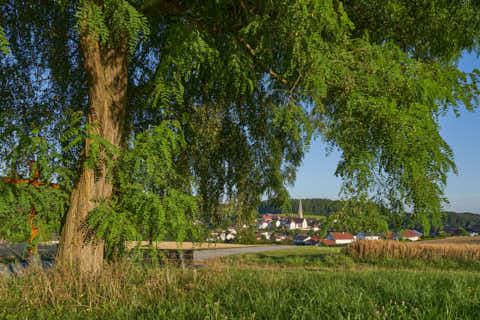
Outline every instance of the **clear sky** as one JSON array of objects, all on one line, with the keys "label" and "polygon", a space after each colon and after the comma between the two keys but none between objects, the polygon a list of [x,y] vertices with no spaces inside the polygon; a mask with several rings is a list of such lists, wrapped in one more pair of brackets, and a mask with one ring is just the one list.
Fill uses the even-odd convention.
[{"label": "clear sky", "polygon": [[[458,170],[458,175],[450,173],[445,192],[450,202],[449,206],[444,209],[455,211],[480,213],[480,107],[474,112],[461,111],[461,117],[457,118],[451,113],[440,119],[441,133],[443,137],[453,150]],[[326,145],[319,139],[312,143],[310,151],[306,155],[302,165],[298,170],[296,184],[289,189],[292,198],[322,198],[339,199],[341,180],[335,177],[334,173],[340,154],[336,152],[326,155],[325,149]],[[459,66],[462,71],[470,72],[475,68],[480,69],[480,58],[473,54],[466,53],[460,61]]]}]

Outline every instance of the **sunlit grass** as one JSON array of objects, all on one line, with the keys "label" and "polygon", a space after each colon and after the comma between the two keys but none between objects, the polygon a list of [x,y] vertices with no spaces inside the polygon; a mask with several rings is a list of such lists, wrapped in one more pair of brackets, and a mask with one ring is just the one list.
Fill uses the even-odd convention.
[{"label": "sunlit grass", "polygon": [[54,269],[48,273],[27,273],[25,277],[10,280],[0,279],[0,319],[221,319],[478,319],[480,300],[480,271],[473,269],[463,270],[460,265],[453,269],[444,270],[441,266],[423,264],[421,268],[403,264],[398,260],[390,260],[386,263],[360,263],[347,256],[343,248],[309,247],[296,248],[222,258],[209,263],[199,269],[191,268],[184,270],[166,266],[142,266],[130,263],[118,263],[106,265],[102,273],[94,277],[90,275],[81,278],[77,273],[61,269]]},{"label": "sunlit grass", "polygon": [[0,318],[19,319],[222,319],[478,319],[478,306],[480,302],[480,273],[464,272],[445,272],[441,271],[423,272],[394,270],[381,272],[368,270],[358,271],[333,270],[323,271],[307,270],[299,268],[282,270],[274,267],[263,269],[244,269],[233,266],[229,268],[209,268],[183,271],[171,268],[145,268],[133,265],[117,264],[106,267],[102,274],[97,277],[79,277],[75,274],[56,269],[49,274],[31,274],[15,281],[0,280]]}]

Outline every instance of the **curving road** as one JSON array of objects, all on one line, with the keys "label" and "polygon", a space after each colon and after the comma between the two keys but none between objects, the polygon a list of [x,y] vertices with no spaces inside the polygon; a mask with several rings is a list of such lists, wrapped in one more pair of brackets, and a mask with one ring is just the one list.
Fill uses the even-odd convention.
[{"label": "curving road", "polygon": [[[194,263],[217,258],[233,255],[249,253],[257,253],[267,251],[271,251],[284,249],[295,248],[293,245],[275,245],[273,246],[263,246],[247,247],[233,248],[213,249],[193,250],[193,259]],[[15,256],[21,260],[21,256],[25,249],[25,243],[21,243],[17,244],[0,244],[0,263],[4,262],[2,258],[8,256],[12,257]],[[54,259],[57,249],[57,245],[51,245],[46,244],[42,245],[39,245],[39,252],[43,259],[47,258],[50,259]]]}]

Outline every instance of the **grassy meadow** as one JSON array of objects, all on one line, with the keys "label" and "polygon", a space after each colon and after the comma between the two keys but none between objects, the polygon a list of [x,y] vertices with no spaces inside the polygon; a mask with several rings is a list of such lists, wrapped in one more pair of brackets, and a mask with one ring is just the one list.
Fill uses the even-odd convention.
[{"label": "grassy meadow", "polygon": [[106,265],[104,272],[96,277],[80,278],[73,273],[58,268],[48,273],[30,273],[16,281],[0,279],[0,319],[273,319],[478,319],[480,314],[480,269],[444,268],[427,260],[422,268],[400,264],[396,266],[376,264],[358,260],[355,256],[347,255],[344,249],[334,248],[300,247],[290,249],[228,257],[210,261],[201,268],[188,268],[184,271],[171,267],[146,267],[124,263]]}]

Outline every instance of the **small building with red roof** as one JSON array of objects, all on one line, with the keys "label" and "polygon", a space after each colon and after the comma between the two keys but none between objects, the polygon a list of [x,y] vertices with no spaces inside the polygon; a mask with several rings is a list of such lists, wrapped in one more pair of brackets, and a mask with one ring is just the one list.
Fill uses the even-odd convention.
[{"label": "small building with red roof", "polygon": [[406,240],[414,241],[418,241],[422,236],[422,233],[419,232],[415,230],[404,230],[402,233],[402,238]]},{"label": "small building with red roof", "polygon": [[329,240],[325,238],[325,239],[320,240],[319,245],[322,244],[320,245],[328,246],[337,244],[334,242],[336,241],[330,240]]},{"label": "small building with red roof", "polygon": [[337,244],[347,244],[351,243],[355,241],[355,238],[351,233],[347,232],[330,232],[325,239],[327,240],[334,241],[336,245]]}]

